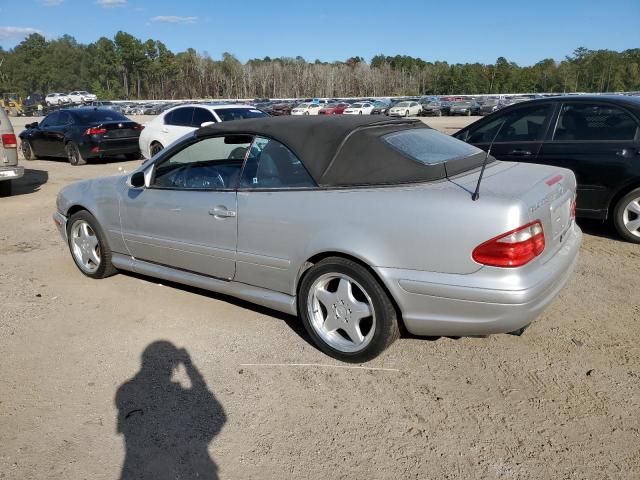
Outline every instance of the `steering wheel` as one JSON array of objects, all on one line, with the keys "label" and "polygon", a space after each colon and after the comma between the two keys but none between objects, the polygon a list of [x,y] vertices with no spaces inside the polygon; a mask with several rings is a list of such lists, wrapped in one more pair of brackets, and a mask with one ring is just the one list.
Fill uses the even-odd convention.
[{"label": "steering wheel", "polygon": [[174,185],[178,187],[182,187],[190,189],[218,189],[226,187],[224,179],[215,167],[207,167],[198,167],[195,172],[188,168],[181,170],[174,180]]}]

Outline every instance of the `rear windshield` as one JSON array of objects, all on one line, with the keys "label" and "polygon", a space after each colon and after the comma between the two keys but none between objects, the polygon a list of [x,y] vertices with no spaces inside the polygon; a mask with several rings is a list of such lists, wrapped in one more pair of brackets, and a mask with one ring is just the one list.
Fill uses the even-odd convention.
[{"label": "rear windshield", "polygon": [[129,121],[129,119],[123,115],[113,110],[105,109],[98,109],[90,111],[77,111],[72,113],[78,119],[80,123],[100,122],[109,121]]},{"label": "rear windshield", "polygon": [[382,140],[403,154],[417,161],[428,165],[440,163],[459,158],[466,157],[482,152],[480,149],[435,130],[424,128],[404,130],[398,132],[394,132],[383,136]]}]

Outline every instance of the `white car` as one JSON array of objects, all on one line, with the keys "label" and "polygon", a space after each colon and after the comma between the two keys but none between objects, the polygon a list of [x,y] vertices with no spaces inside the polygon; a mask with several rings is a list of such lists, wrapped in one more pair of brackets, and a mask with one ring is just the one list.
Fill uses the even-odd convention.
[{"label": "white car", "polygon": [[67,94],[67,98],[68,97],[72,103],[79,104],[93,101],[97,100],[97,96],[86,91],[72,91]]},{"label": "white car", "polygon": [[150,122],[146,124],[139,138],[140,151],[145,158],[150,158],[179,138],[207,124],[235,120],[269,116],[266,113],[250,105],[228,104],[188,104],[171,108],[160,114]]},{"label": "white car", "polygon": [[351,106],[344,110],[343,114],[371,114],[372,110],[374,109],[374,105],[370,102],[358,102],[351,104]]},{"label": "white car", "polygon": [[45,101],[47,105],[59,105],[71,103],[71,99],[67,95],[63,93],[50,93],[45,97]]},{"label": "white car", "polygon": [[419,115],[422,111],[422,108],[418,102],[412,101],[405,101],[397,104],[390,108],[388,112],[389,116],[402,116],[406,117]]},{"label": "white car", "polygon": [[322,105],[318,103],[302,103],[293,108],[290,115],[317,115]]}]

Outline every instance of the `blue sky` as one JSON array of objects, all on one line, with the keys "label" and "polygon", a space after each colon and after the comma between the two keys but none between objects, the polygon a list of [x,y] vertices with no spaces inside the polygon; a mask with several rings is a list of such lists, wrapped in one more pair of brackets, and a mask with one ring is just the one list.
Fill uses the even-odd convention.
[{"label": "blue sky", "polygon": [[84,44],[104,36],[111,37],[120,29],[144,39],[159,39],[175,52],[191,47],[217,58],[225,51],[235,54],[241,61],[264,56],[302,56],[310,62],[318,58],[324,61],[341,60],[358,54],[368,60],[375,54],[406,54],[433,61],[493,63],[499,55],[523,65],[530,65],[544,58],[561,59],[579,46],[595,49],[621,50],[640,47],[640,0],[591,1],[587,0],[492,1],[366,0],[234,0],[45,0],[0,0],[0,47],[9,48],[17,44],[28,32],[39,31],[50,39],[68,33]]}]

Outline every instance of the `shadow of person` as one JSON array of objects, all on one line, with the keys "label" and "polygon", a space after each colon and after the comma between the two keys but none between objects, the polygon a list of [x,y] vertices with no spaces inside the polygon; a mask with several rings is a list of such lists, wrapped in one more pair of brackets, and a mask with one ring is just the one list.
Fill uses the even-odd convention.
[{"label": "shadow of person", "polygon": [[[139,479],[170,480],[181,479],[217,479],[217,468],[207,451],[208,445],[225,423],[226,417],[221,405],[209,390],[201,374],[193,364],[186,350],[177,348],[169,341],[158,341],[149,345],[143,352],[140,371],[118,389],[115,400],[118,411],[117,431],[124,436],[126,452],[121,474],[121,480]],[[179,365],[183,366],[191,386],[186,388],[171,379]]]}]

